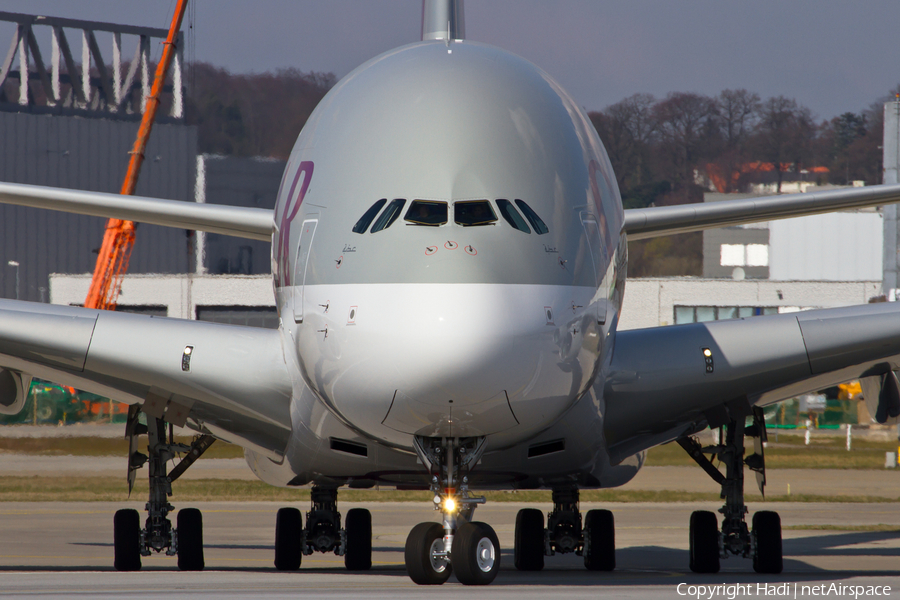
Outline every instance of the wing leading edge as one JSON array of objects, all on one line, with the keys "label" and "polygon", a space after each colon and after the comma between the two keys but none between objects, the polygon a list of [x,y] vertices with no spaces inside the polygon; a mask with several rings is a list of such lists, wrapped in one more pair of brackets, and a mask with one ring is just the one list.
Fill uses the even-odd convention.
[{"label": "wing leading edge", "polygon": [[290,403],[293,385],[285,362],[280,331],[272,330],[7,300],[0,300],[0,370],[46,379],[131,404],[142,404],[144,412],[181,426],[185,424],[280,460],[291,433]]},{"label": "wing leading edge", "polygon": [[[870,382],[889,383],[900,366],[900,303],[876,304],[618,332],[604,392],[606,407],[605,428],[612,458],[618,461],[639,451],[748,414],[752,405],[765,405],[857,378]],[[888,393],[866,401],[877,403],[896,402]],[[708,365],[705,352],[708,348],[712,364]]]},{"label": "wing leading edge", "polygon": [[655,207],[625,210],[624,230],[630,240],[635,240],[698,231],[706,229],[803,216],[856,208],[873,207],[900,201],[900,185],[880,185],[861,188],[846,189],[824,192],[781,195],[684,205]]},{"label": "wing leading edge", "polygon": [[95,192],[91,192],[22,184],[0,183],[0,203],[32,207],[109,218],[115,218],[163,226],[217,233],[237,237],[267,241],[271,240],[273,225],[273,211],[266,209],[206,204]]}]

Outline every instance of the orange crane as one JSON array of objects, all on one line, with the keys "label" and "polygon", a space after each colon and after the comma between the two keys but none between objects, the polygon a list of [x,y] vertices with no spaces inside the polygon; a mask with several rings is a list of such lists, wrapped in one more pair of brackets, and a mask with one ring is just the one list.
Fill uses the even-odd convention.
[{"label": "orange crane", "polygon": [[[108,219],[103,242],[98,257],[89,291],[85,303],[85,307],[111,310],[115,310],[123,276],[127,270],[131,252],[135,241],[135,226],[133,222],[119,219]],[[155,116],[160,104],[160,97],[168,70],[175,52],[175,41],[183,19],[188,0],[178,0],[160,61],[157,66],[154,81],[131,155],[128,170],[120,192],[123,195],[133,195]]]}]

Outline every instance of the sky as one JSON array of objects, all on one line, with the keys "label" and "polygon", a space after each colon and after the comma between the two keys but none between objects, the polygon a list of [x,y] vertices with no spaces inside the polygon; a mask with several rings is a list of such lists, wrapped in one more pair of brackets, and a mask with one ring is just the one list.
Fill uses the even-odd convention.
[{"label": "sky", "polygon": [[[691,92],[714,95],[727,88],[745,88],[764,97],[786,95],[809,107],[819,119],[828,119],[847,111],[860,112],[900,85],[900,2],[894,0],[467,0],[465,4],[466,38],[511,50],[536,64],[561,83],[586,110],[599,110],[637,92],[663,97],[670,92]],[[305,71],[332,72],[340,78],[374,55],[421,38],[421,0],[191,0],[184,29],[189,32],[185,58],[211,63],[237,73],[270,71],[290,67]],[[0,11],[15,12],[167,28],[176,0],[0,0]],[[13,30],[0,25],[0,46],[6,46]]]}]

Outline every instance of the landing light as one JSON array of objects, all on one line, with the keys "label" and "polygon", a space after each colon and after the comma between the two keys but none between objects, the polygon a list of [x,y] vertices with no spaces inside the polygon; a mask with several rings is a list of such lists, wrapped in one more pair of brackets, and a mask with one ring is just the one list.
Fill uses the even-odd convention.
[{"label": "landing light", "polygon": [[451,513],[456,511],[457,505],[456,500],[452,497],[448,497],[444,499],[443,506],[445,512]]}]

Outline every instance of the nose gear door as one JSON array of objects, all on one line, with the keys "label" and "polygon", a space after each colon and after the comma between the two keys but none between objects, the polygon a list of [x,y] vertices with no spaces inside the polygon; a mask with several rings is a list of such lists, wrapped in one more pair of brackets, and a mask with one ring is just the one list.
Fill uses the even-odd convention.
[{"label": "nose gear door", "polygon": [[303,310],[304,290],[308,261],[311,247],[317,225],[317,218],[304,220],[299,241],[294,268],[291,291],[294,319],[298,323],[303,321]]}]

